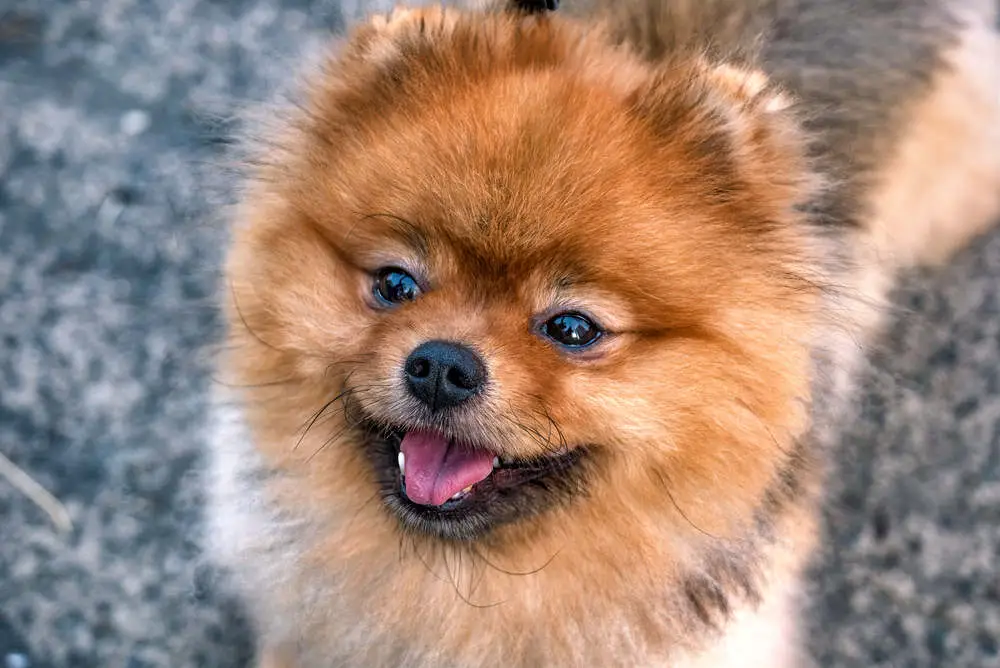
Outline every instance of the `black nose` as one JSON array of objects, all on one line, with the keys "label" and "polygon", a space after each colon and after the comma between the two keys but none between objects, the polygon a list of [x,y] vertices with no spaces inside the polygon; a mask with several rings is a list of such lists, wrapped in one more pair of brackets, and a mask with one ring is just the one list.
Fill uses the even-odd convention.
[{"label": "black nose", "polygon": [[411,393],[434,411],[458,405],[481,390],[486,380],[486,370],[479,356],[467,347],[456,343],[441,341],[430,341],[422,344],[412,351],[404,366],[407,383]]}]

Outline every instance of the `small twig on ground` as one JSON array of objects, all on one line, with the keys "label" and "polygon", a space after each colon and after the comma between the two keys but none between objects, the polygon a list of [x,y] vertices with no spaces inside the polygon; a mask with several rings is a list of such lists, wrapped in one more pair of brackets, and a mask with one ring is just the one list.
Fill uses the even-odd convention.
[{"label": "small twig on ground", "polygon": [[60,531],[68,533],[74,528],[67,508],[54,496],[35,480],[0,452],[0,477],[4,478],[10,482],[12,486],[23,494],[47,514]]}]

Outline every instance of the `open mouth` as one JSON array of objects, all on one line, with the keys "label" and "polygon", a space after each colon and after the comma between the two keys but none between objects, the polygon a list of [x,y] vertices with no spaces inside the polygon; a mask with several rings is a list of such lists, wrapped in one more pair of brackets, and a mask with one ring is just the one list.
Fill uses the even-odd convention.
[{"label": "open mouth", "polygon": [[582,478],[585,449],[564,447],[532,459],[515,459],[501,456],[486,448],[448,438],[436,431],[423,429],[386,431],[369,424],[370,449],[385,503],[406,527],[443,538],[467,540],[479,537],[497,526],[540,513],[554,504],[568,502],[583,491]]}]

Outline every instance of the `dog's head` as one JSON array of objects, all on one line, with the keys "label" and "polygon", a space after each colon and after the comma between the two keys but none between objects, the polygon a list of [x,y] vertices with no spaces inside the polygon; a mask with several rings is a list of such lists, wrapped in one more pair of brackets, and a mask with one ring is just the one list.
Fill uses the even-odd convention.
[{"label": "dog's head", "polygon": [[303,494],[333,514],[366,513],[373,524],[447,542],[485,541],[514,550],[532,539],[599,543],[611,549],[644,549],[674,532],[733,535],[755,515],[789,463],[790,444],[804,425],[817,290],[807,277],[808,243],[798,211],[810,188],[787,102],[761,75],[691,57],[653,65],[558,16],[505,13],[471,15],[432,9],[397,13],[364,26],[313,81],[305,103],[261,163],[245,199],[228,270],[232,293],[230,366],[246,389],[247,412],[261,448],[275,464],[301,476]]}]

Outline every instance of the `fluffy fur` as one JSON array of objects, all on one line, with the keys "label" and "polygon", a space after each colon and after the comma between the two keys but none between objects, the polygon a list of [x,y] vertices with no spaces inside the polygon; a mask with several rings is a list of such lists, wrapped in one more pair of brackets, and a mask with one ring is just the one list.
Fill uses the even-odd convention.
[{"label": "fluffy fur", "polygon": [[[212,508],[213,553],[232,570],[258,624],[262,666],[377,665],[418,666],[564,665],[785,666],[800,663],[794,627],[798,575],[815,541],[819,477],[814,403],[834,404],[845,391],[857,341],[876,329],[880,304],[898,268],[946,257],[1000,214],[1000,61],[994,4],[973,0],[900,0],[884,3],[819,0],[579,1],[550,14],[528,14],[511,7],[401,9],[360,26],[309,81],[302,102],[258,154],[239,209],[227,271],[229,332],[223,374],[237,389],[218,403]],[[526,499],[517,518],[464,540],[435,537],[406,524],[392,509],[366,424],[414,427],[399,371],[409,351],[428,339],[462,340],[482,352],[491,380],[477,406],[437,422],[434,427],[520,460],[543,457],[562,445],[583,454],[569,483]],[[584,354],[566,354],[536,334],[537,319],[567,307],[588,311],[612,333]],[[384,311],[371,302],[372,274],[382,266],[405,266],[430,286],[415,302]]]}]

